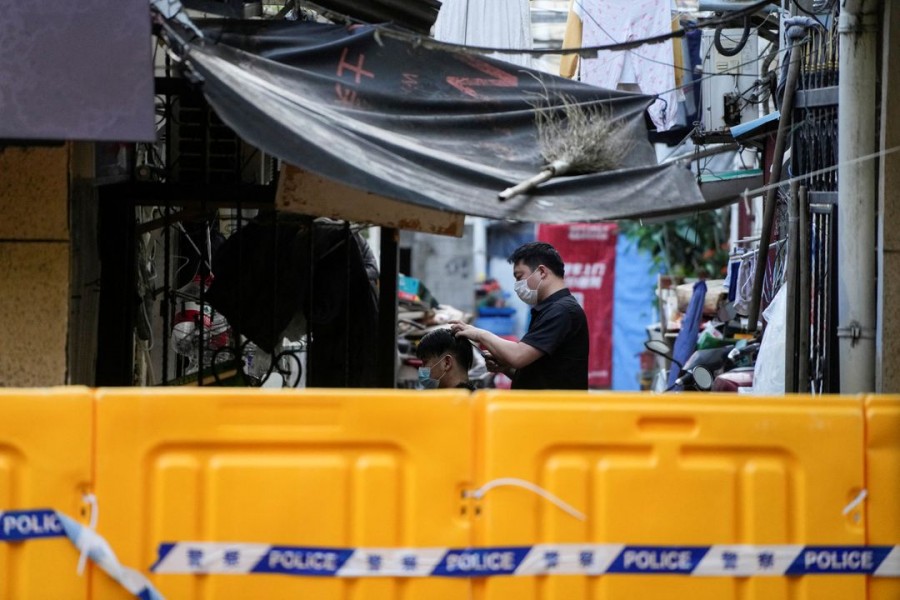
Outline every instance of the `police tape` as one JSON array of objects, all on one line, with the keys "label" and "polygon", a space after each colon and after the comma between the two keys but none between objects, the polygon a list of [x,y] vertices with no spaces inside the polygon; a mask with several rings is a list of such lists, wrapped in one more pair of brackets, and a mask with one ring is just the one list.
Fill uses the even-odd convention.
[{"label": "police tape", "polygon": [[273,574],[328,577],[486,577],[497,576],[643,574],[676,574],[692,576],[795,576],[829,574],[868,575],[879,577],[900,577],[900,546],[713,545],[709,546],[635,546],[620,544],[548,544],[541,545],[452,549],[444,548],[348,548],[287,546],[245,543],[181,542],[160,544],[157,560],[150,570],[155,573],[188,574]]},{"label": "police tape", "polygon": [[158,592],[144,575],[135,570],[121,565],[112,549],[104,538],[91,529],[57,511],[48,509],[0,511],[0,542],[17,542],[50,538],[68,538],[75,547],[86,555],[113,579],[135,596],[143,600],[163,600],[163,596]]},{"label": "police tape", "polygon": [[[157,560],[150,570],[160,574],[274,574],[328,577],[469,577],[558,575],[675,574],[692,576],[771,577],[834,574],[900,577],[900,546],[759,545],[663,546],[612,544],[550,544],[473,548],[346,548],[272,545],[267,544],[206,542],[160,543]],[[66,537],[107,573],[134,595],[145,600],[163,600],[144,575],[121,565],[107,542],[94,531],[54,510],[39,509],[0,512],[0,542],[16,542],[43,538]]]}]

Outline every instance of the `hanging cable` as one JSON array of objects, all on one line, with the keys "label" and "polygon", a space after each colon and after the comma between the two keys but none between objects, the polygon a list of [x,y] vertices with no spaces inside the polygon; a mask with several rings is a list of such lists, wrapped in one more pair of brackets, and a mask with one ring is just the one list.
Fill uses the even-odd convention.
[{"label": "hanging cable", "polygon": [[[323,9],[322,14],[330,19],[354,25],[362,25],[372,30],[377,30],[382,36],[412,43],[415,47],[479,54],[522,54],[534,56],[576,54],[586,57],[592,57],[599,51],[631,50],[646,45],[662,43],[671,39],[684,37],[688,32],[727,24],[738,18],[752,15],[773,2],[770,0],[762,0],[732,13],[725,17],[714,17],[700,20],[683,28],[662,34],[620,43],[575,48],[519,49],[478,46],[438,41],[432,38],[409,32],[390,25],[373,25],[340,13]],[[161,24],[166,33],[174,37],[178,45],[183,48],[189,43],[173,29],[172,24],[163,17]]]},{"label": "hanging cable", "polygon": [[714,37],[714,45],[717,51],[722,55],[726,57],[731,57],[740,54],[749,39],[751,22],[749,14],[743,19],[743,30],[740,39],[734,47],[730,48],[724,47],[721,41],[721,36],[725,25],[716,27]]}]

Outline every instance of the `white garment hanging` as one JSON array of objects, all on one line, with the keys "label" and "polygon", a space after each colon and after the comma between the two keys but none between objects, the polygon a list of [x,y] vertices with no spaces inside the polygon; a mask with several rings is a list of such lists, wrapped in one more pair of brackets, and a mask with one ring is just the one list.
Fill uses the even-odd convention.
[{"label": "white garment hanging", "polygon": [[[530,8],[528,0],[443,0],[435,25],[434,38],[446,42],[500,48],[513,48],[532,49],[532,42]],[[489,56],[525,67],[532,67],[532,58],[528,55],[495,54]]]},{"label": "white garment hanging", "polygon": [[[649,109],[650,116],[659,131],[667,130],[675,125],[677,112],[677,97],[675,89],[673,42],[668,40],[662,43],[642,46],[634,50],[620,51],[600,51],[596,58],[584,58],[579,62],[580,78],[584,83],[608,89],[616,89],[619,83],[637,83],[642,93],[661,97]],[[582,45],[587,47],[632,41],[672,32],[671,0],[575,0],[573,9],[582,21]],[[626,70],[626,56],[630,64]]]}]

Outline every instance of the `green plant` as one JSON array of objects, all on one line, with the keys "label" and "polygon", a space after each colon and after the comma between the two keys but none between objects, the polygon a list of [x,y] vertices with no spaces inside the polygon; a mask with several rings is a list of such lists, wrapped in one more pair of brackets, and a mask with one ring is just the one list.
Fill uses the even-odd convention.
[{"label": "green plant", "polygon": [[700,211],[690,216],[659,222],[623,221],[619,223],[620,233],[636,244],[638,248],[649,253],[658,272],[664,272],[674,276],[693,278],[724,278],[728,262],[728,222],[729,214],[727,210]]}]

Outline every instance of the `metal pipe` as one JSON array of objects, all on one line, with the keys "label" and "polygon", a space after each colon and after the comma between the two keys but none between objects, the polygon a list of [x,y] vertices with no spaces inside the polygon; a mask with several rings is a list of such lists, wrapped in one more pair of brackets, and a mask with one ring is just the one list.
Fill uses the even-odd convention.
[{"label": "metal pipe", "polygon": [[708,147],[702,150],[690,152],[666,159],[662,164],[668,164],[681,161],[692,162],[704,158],[728,152],[734,152],[740,150],[740,145],[736,143],[728,143]]},{"label": "metal pipe", "polygon": [[311,368],[314,358],[318,359],[317,352],[317,346],[315,339],[313,311],[315,306],[315,262],[316,258],[315,251],[315,237],[316,231],[314,218],[310,216],[304,223],[307,230],[307,241],[308,259],[306,267],[307,289],[304,301],[304,309],[307,327],[306,338],[306,387],[313,387],[314,381],[312,377],[313,372]]},{"label": "metal pipe", "polygon": [[838,25],[840,39],[838,125],[838,260],[838,336],[841,394],[875,391],[876,258],[875,247],[876,201],[876,161],[855,161],[859,157],[873,153],[876,146],[876,80],[878,17],[876,13],[877,2],[850,0],[843,6]]},{"label": "metal pipe", "polygon": [[344,221],[344,241],[345,261],[344,282],[344,296],[343,300],[344,308],[344,367],[343,388],[353,387],[350,383],[351,343],[352,345],[351,329],[351,248],[355,249],[355,241],[353,238],[350,221]]},{"label": "metal pipe", "polygon": [[[802,40],[792,42],[791,56],[785,88],[770,175],[768,184],[780,182],[785,149],[792,119],[794,95],[800,72]],[[770,244],[775,214],[777,186],[772,186],[767,190],[760,243],[753,285],[748,318],[748,331],[756,332],[759,316],[762,290],[768,258],[768,244]]]},{"label": "metal pipe", "polygon": [[165,225],[163,229],[164,247],[164,272],[163,291],[161,303],[161,310],[163,318],[163,324],[162,335],[163,339],[162,348],[162,385],[169,385],[169,350],[171,331],[171,308],[175,296],[171,292],[171,222],[171,206],[170,199],[166,196],[164,210]]},{"label": "metal pipe", "polygon": [[802,318],[797,309],[798,285],[798,270],[799,206],[798,194],[799,180],[792,181],[789,202],[789,225],[787,251],[786,298],[786,310],[785,383],[784,392],[789,393],[797,391],[798,371],[798,366],[797,340],[796,332],[798,320]]},{"label": "metal pipe", "polygon": [[809,210],[807,190],[806,186],[800,186],[798,199],[799,222],[798,226],[799,282],[798,290],[799,296],[798,350],[799,358],[797,374],[798,392],[804,393],[809,391],[809,358],[810,336],[810,261]]}]

